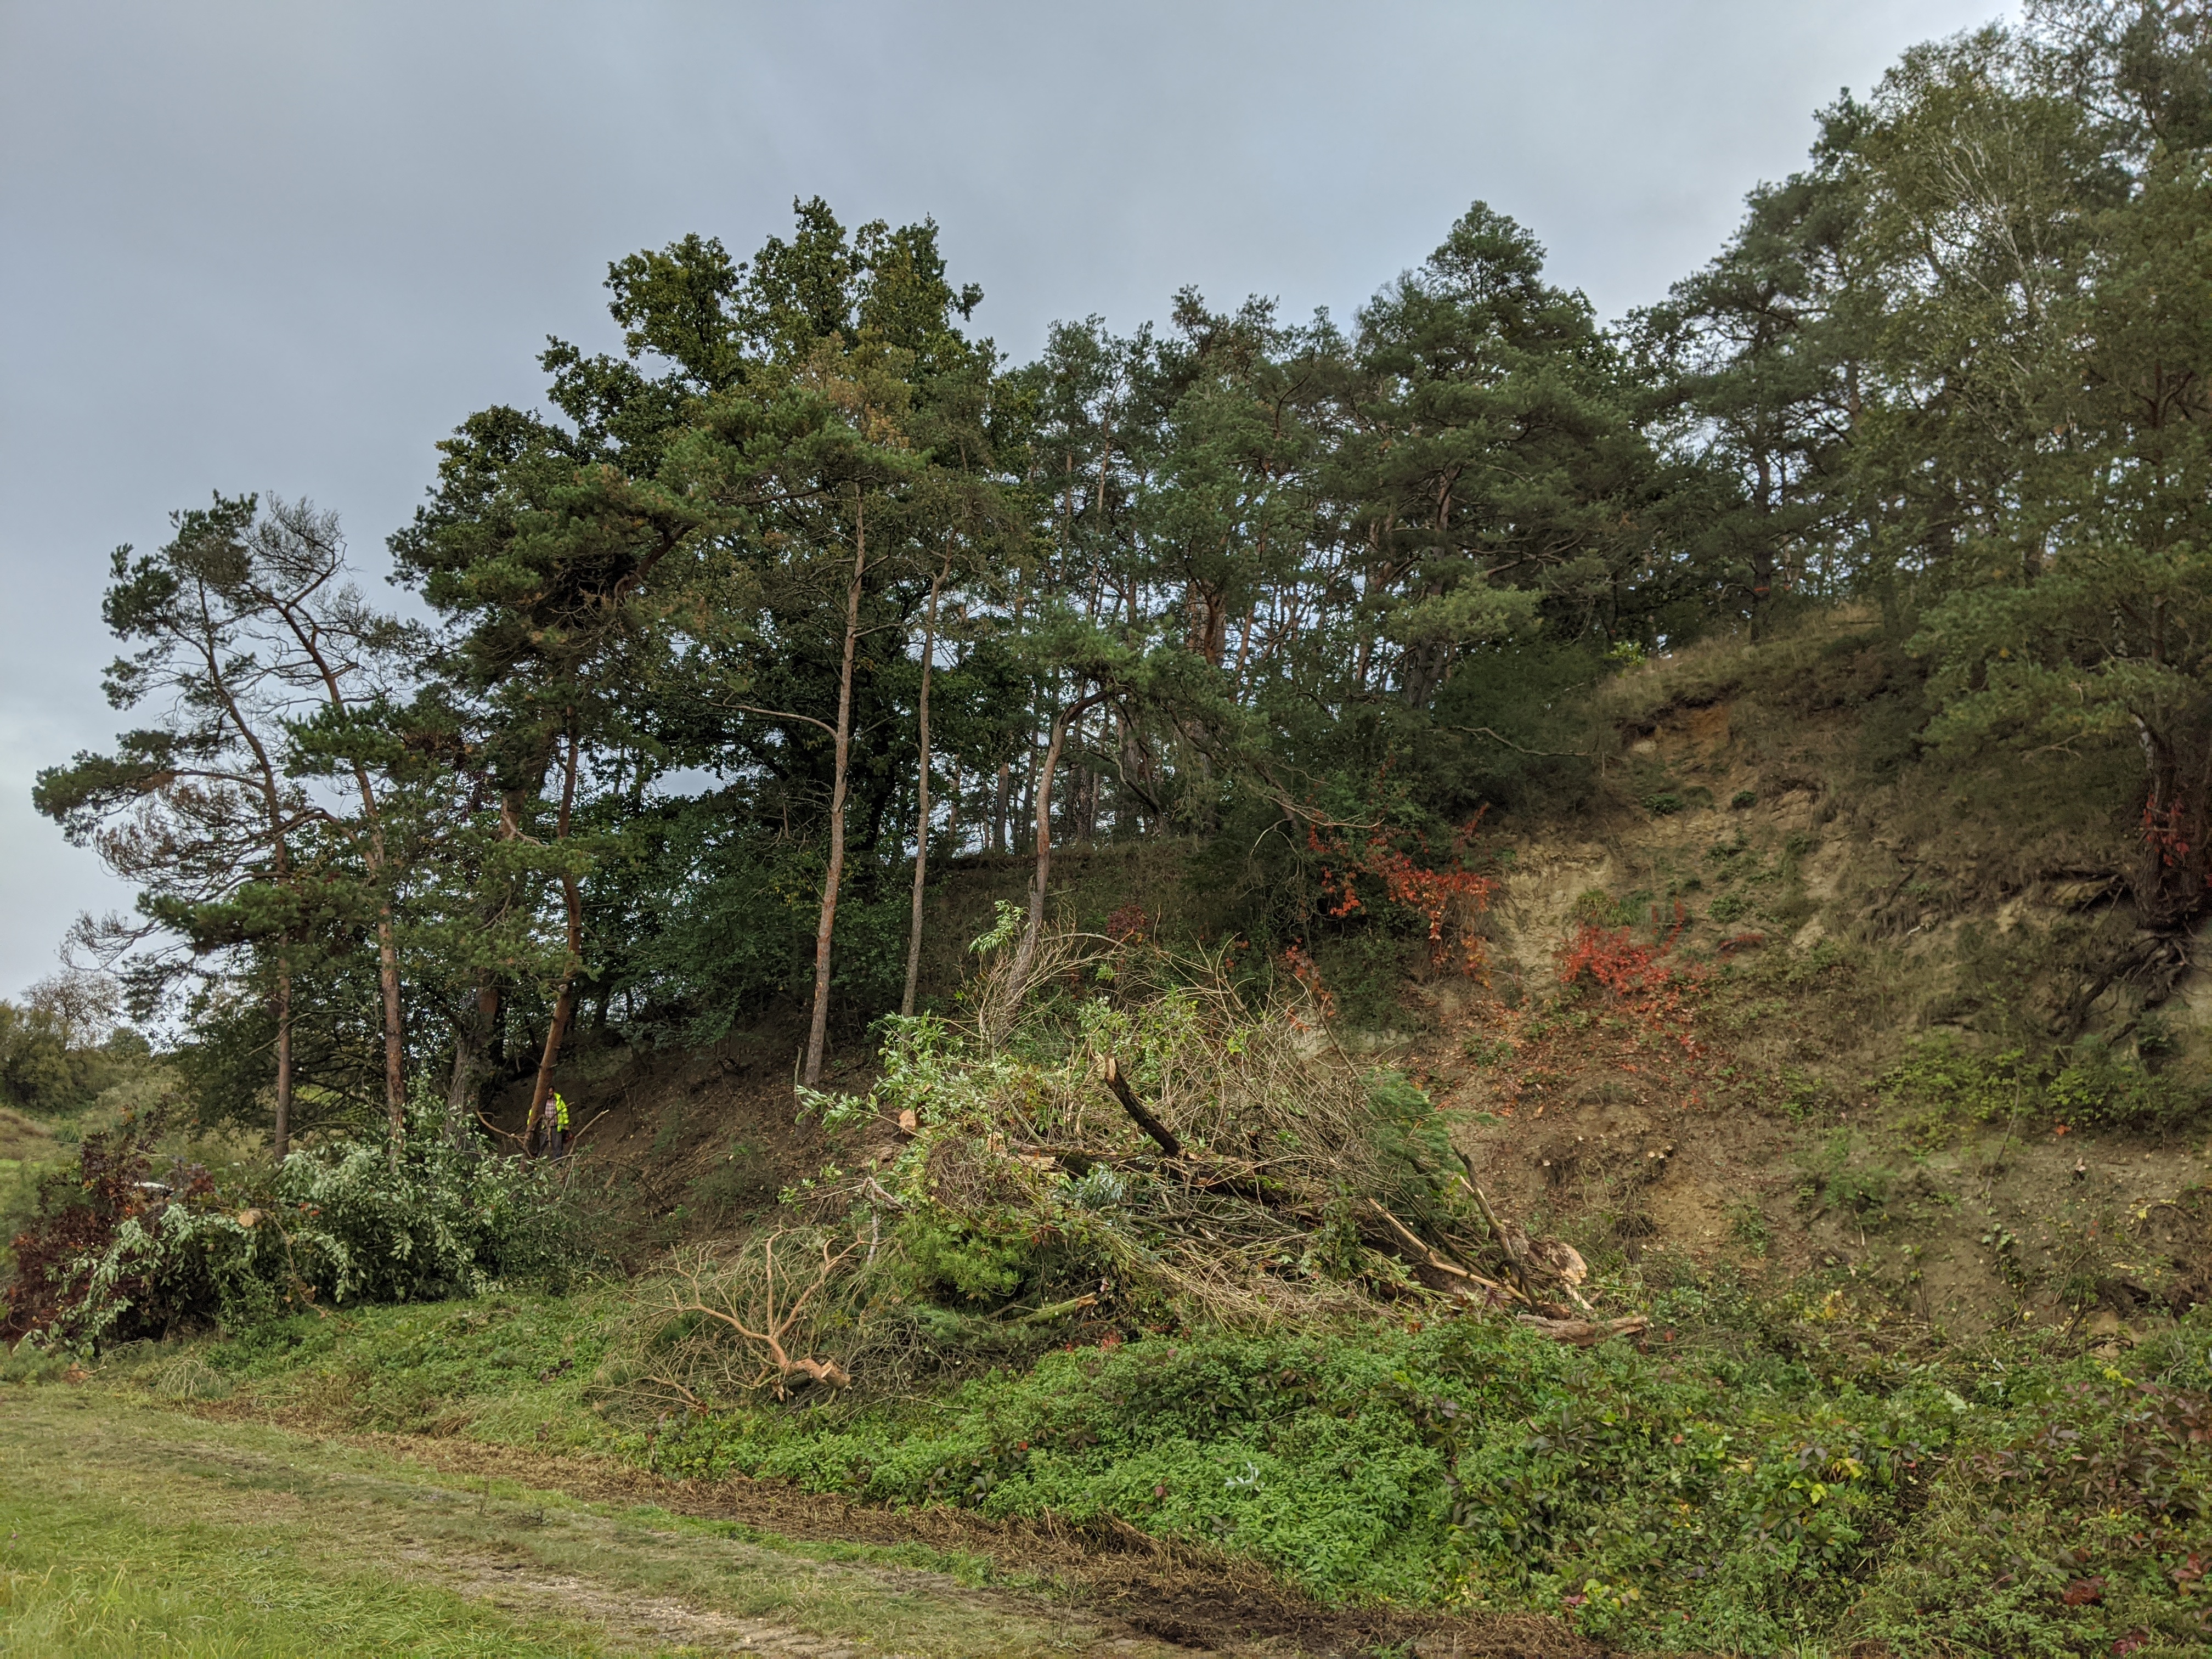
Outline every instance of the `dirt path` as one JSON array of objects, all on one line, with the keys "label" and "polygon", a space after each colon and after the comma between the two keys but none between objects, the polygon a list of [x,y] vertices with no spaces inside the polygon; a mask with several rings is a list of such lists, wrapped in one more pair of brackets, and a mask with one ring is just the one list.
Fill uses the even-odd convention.
[{"label": "dirt path", "polygon": [[[679,1516],[662,1508],[611,1504],[404,1460],[372,1447],[325,1441],[285,1429],[181,1416],[82,1390],[34,1389],[0,1395],[0,1522],[31,1499],[79,1513],[128,1511],[138,1527],[237,1532],[243,1550],[274,1526],[311,1571],[327,1569],[434,1586],[526,1620],[553,1620],[586,1632],[587,1652],[775,1655],[788,1659],[1021,1659],[1046,1654],[1164,1659],[1177,1649],[1036,1596],[978,1583],[983,1563],[919,1547],[821,1547],[768,1540],[752,1528]],[[10,1650],[4,1606],[0,1606],[0,1650]],[[90,1558],[71,1566],[107,1570],[113,1563]],[[571,1644],[503,1651],[574,1651]],[[87,1556],[100,1553],[88,1531]]]}]

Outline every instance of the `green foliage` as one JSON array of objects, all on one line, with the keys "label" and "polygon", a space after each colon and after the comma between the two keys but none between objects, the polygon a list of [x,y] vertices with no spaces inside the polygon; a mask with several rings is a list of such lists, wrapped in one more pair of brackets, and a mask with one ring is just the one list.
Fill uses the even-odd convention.
[{"label": "green foliage", "polygon": [[1938,1036],[1914,1042],[1905,1058],[1876,1085],[1882,1096],[1923,1120],[1985,1123],[2007,1118],[2033,1099],[2033,1074],[2025,1050],[2014,1049],[1992,1054],[1967,1048],[1953,1037]]},{"label": "green foliage", "polygon": [[2084,1036],[2069,1047],[2063,1063],[2042,1086],[2041,1108],[2045,1112],[2075,1127],[2096,1127],[2139,1130],[2162,1130],[2178,1126],[2203,1109],[2203,1091],[2172,1077],[2150,1073],[2136,1056],[2122,1053],[2094,1036]]},{"label": "green foliage", "polygon": [[507,1280],[564,1282],[582,1256],[554,1167],[453,1146],[443,1134],[442,1108],[418,1101],[407,1146],[396,1168],[386,1147],[349,1142],[297,1152],[272,1171],[242,1170],[221,1187],[205,1168],[169,1160],[167,1181],[155,1180],[158,1119],[85,1140],[77,1167],[49,1180],[18,1249],[20,1276],[7,1295],[10,1334],[73,1352],[209,1322],[239,1328],[304,1306],[483,1295]]},{"label": "green foliage", "polygon": [[1988,1124],[2030,1119],[2064,1122],[2071,1128],[2168,1129],[2191,1120],[2205,1105],[2202,1091],[2182,1079],[2150,1071],[2140,1058],[2090,1035],[2033,1060],[2024,1048],[1983,1054],[1946,1036],[1922,1040],[1877,1085],[1882,1095],[1908,1113],[1908,1120],[1930,1133],[1942,1125]]},{"label": "green foliage", "polygon": [[927,1297],[957,1306],[963,1303],[1000,1306],[1012,1299],[1038,1272],[1037,1249],[1026,1237],[992,1237],[980,1229],[942,1218],[924,1216],[911,1218],[901,1225],[896,1238],[916,1290]]},{"label": "green foliage", "polygon": [[[2187,1437],[2204,1401],[2101,1382],[2097,1366],[2028,1363],[1978,1372],[1899,1368],[1876,1381],[1826,1380],[1819,1369],[1684,1341],[1644,1356],[1620,1344],[1579,1353],[1503,1326],[1468,1318],[1427,1328],[1240,1338],[1189,1333],[1045,1355],[1026,1376],[1000,1374],[962,1385],[923,1413],[884,1403],[841,1413],[740,1413],[695,1428],[675,1467],[731,1468],[878,1501],[955,1503],[994,1516],[1115,1516],[1155,1532],[1251,1553],[1322,1594],[1552,1612],[1595,1637],[1711,1650],[1772,1652],[1836,1631],[1892,1632],[1897,1609],[1932,1636],[2022,1547],[2046,1551],[2039,1585],[2112,1570],[2113,1556],[2149,1567],[2180,1547],[2130,1538],[2149,1517],[2185,1522],[2212,1468],[2212,1454]],[[2037,1441],[2056,1451],[2060,1401],[2081,1399],[2085,1378],[2098,1399],[2083,1438],[2118,1436],[2120,1523],[2008,1534],[1960,1557],[1929,1560],[1953,1486],[2024,1507],[2039,1491],[2062,1512],[2087,1517],[2114,1500],[2108,1475],[2044,1463],[2068,1484],[2038,1488],[2009,1474],[2007,1449]],[[2187,1601],[2138,1569],[2142,1599],[2111,1608],[2067,1607],[2051,1589],[2010,1601],[2008,1617],[2070,1642],[2190,1615]],[[1663,1322],[1711,1305],[1692,1291],[1656,1310]],[[2128,1447],[2148,1441],[2160,1463],[2128,1462]]]},{"label": "green foliage", "polygon": [[1898,1182],[1897,1172],[1885,1166],[1862,1163],[1854,1158],[1854,1138],[1849,1130],[1838,1130],[1804,1163],[1798,1188],[1800,1201],[1812,1209],[1836,1211],[1864,1227],[1875,1227],[1886,1219],[1886,1210]]},{"label": "green foliage", "polygon": [[[1547,1613],[1624,1646],[1769,1654],[1877,1644],[1931,1659],[1960,1640],[2008,1659],[2104,1653],[2134,1631],[2179,1644],[2200,1639],[2203,1517],[2212,1511],[2212,1326],[2197,1312],[2117,1362],[1996,1338],[1976,1349],[1890,1353],[1857,1343],[1843,1283],[1809,1282],[1766,1299],[1728,1279],[1642,1287],[1654,1323],[1649,1341],[1574,1351],[1490,1316],[1340,1322],[1261,1333],[1119,1328],[1083,1346],[1011,1352],[993,1370],[921,1395],[905,1386],[793,1407],[767,1401],[667,1418],[607,1354],[623,1304],[605,1290],[571,1300],[515,1295],[278,1320],[197,1351],[196,1365],[240,1399],[359,1428],[454,1432],[612,1454],[670,1475],[750,1474],[874,1502],[951,1502],[989,1516],[1105,1519],[1254,1555],[1327,1596]],[[188,1386],[180,1358],[132,1371],[155,1391]],[[920,1318],[903,1327],[917,1346],[951,1340]],[[2068,1588],[2094,1580],[2103,1595],[2068,1600]]]}]

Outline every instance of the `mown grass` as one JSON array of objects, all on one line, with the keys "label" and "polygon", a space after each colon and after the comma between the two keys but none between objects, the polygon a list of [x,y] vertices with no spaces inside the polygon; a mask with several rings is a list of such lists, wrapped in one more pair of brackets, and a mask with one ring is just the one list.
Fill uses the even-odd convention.
[{"label": "mown grass", "polygon": [[1720,1282],[1647,1288],[1653,1340],[1576,1352],[1481,1318],[1266,1336],[1143,1332],[916,1396],[731,1403],[707,1413],[659,1410],[622,1385],[650,1361],[621,1331],[626,1295],[610,1287],[575,1299],[514,1297],[295,1320],[211,1346],[125,1356],[113,1372],[180,1398],[219,1395],[365,1428],[429,1430],[601,1455],[678,1476],[774,1475],[811,1489],[894,1504],[950,1504],[997,1516],[1105,1516],[1250,1555],[1328,1597],[1549,1613],[1628,1647],[1751,1655],[1863,1651],[1912,1655],[2167,1655],[2205,1650],[2212,1527],[2212,1318],[2197,1313],[2124,1356],[2046,1352],[2045,1337],[1997,1337],[1972,1348],[1899,1347],[1877,1336],[1843,1279],[1763,1301]]},{"label": "mown grass", "polygon": [[608,1650],[587,1632],[549,1618],[520,1619],[384,1570],[345,1566],[288,1521],[190,1519],[105,1493],[46,1462],[15,1457],[0,1468],[0,1503],[9,1534],[0,1559],[0,1653],[96,1659],[304,1659],[309,1656],[415,1654],[442,1659],[507,1659],[507,1656],[589,1656]]},{"label": "mown grass", "polygon": [[502,1478],[444,1472],[272,1425],[184,1418],[94,1382],[15,1388],[0,1400],[0,1654],[199,1656],[684,1654],[738,1650],[819,1655],[878,1649],[942,1659],[1012,1659],[1085,1650],[1100,1632],[1079,1614],[1011,1595],[988,1559],[918,1544],[798,1543],[739,1523],[678,1516],[656,1506],[589,1502]]}]

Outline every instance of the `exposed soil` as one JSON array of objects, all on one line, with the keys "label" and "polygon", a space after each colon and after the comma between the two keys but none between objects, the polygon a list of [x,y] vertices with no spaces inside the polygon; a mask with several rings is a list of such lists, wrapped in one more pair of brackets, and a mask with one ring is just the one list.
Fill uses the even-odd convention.
[{"label": "exposed soil", "polygon": [[[2036,988],[2078,970],[2067,943],[2101,885],[2072,879],[2069,864],[2091,858],[2080,826],[2028,827],[2000,848],[1987,847],[1990,811],[1942,814],[1917,797],[1893,802],[1851,770],[1859,738],[1853,713],[1791,714],[1718,696],[1668,706],[1623,727],[1623,763],[1667,810],[1599,811],[1575,829],[1516,840],[1488,916],[1486,977],[1443,972],[1408,986],[1404,998],[1419,1034],[1390,1051],[1457,1119],[1455,1138],[1499,1206],[1606,1261],[1728,1267],[1774,1288],[1822,1273],[1868,1309],[1959,1338],[2014,1322],[2125,1345],[2138,1317],[2179,1311],[2212,1295],[2212,1237],[2201,1218],[2212,1161],[2204,1140],[2057,1125],[2031,1112],[1988,1121],[1916,1121],[1874,1087],[1919,1038],[1942,1033],[1981,1053],[2008,1045],[1961,1017],[2010,1030],[2067,998]],[[1592,916],[1680,962],[1711,964],[1703,987],[1662,1018],[1592,994],[1569,1020],[1528,1018],[1559,992],[1563,951]],[[1960,1016],[1961,963],[1994,940],[2044,966],[2018,1001]],[[2165,1015],[2185,1048],[2212,1016],[2212,970],[2183,971]],[[1819,946],[1846,937],[1875,945],[1819,966]]]}]

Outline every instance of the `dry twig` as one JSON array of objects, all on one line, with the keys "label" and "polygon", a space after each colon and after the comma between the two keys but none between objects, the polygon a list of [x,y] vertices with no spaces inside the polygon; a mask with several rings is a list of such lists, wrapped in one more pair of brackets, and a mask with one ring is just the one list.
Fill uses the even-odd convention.
[{"label": "dry twig", "polygon": [[834,1361],[790,1353],[786,1342],[812,1301],[860,1247],[855,1241],[833,1255],[828,1238],[818,1240],[821,1259],[803,1291],[779,1306],[779,1273],[787,1297],[791,1282],[788,1269],[780,1269],[775,1256],[776,1243],[788,1234],[781,1229],[763,1240],[761,1302],[757,1329],[705,1287],[715,1260],[709,1252],[675,1268],[680,1285],[671,1289],[667,1312],[696,1315],[717,1322],[763,1351],[763,1366],[751,1387],[773,1379],[778,1399],[785,1397],[790,1380],[801,1377],[811,1382],[840,1388],[850,1385],[851,1376]]}]

